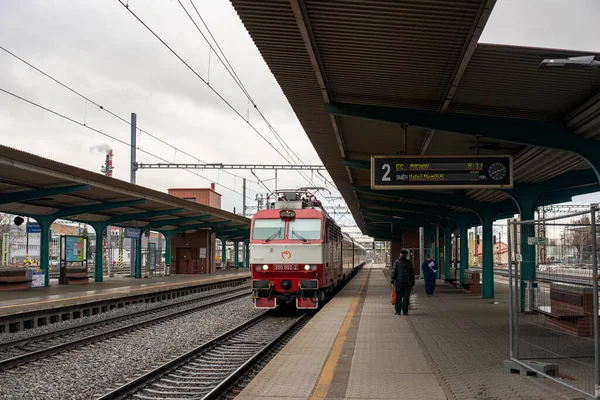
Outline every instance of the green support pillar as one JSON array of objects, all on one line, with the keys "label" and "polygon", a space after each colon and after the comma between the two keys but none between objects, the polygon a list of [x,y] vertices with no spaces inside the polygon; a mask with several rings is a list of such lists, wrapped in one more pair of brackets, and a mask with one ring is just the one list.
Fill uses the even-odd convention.
[{"label": "green support pillar", "polygon": [[164,231],[162,233],[165,238],[165,276],[170,276],[171,274],[171,240],[175,232]]},{"label": "green support pillar", "polygon": [[136,243],[136,249],[135,270],[135,278],[137,279],[141,279],[142,277],[142,237],[144,233],[145,232],[140,232],[140,236],[139,237],[135,239]]},{"label": "green support pillar", "polygon": [[94,262],[94,272],[95,282],[103,282],[103,233],[107,225],[105,224],[91,224],[92,227],[96,233],[95,259]]},{"label": "green support pillar", "polygon": [[245,241],[245,267],[249,269],[250,267],[250,256],[249,245],[249,241]]},{"label": "green support pillar", "polygon": [[207,253],[208,267],[208,274],[212,274],[213,268],[214,257],[212,255],[212,251],[213,251],[212,247],[213,239],[213,234],[212,229],[210,232],[209,230],[208,241],[208,249]]},{"label": "green support pillar", "polygon": [[50,286],[49,281],[49,236],[50,228],[54,220],[49,217],[46,216],[42,217],[34,217],[37,221],[41,227],[40,238],[40,267],[44,272],[44,286]]},{"label": "green support pillar", "polygon": [[435,245],[435,259],[438,264],[438,269],[436,275],[436,279],[441,279],[441,267],[440,263],[441,257],[441,250],[440,246],[441,244],[440,235],[440,231],[439,227],[437,227],[434,241]]},{"label": "green support pillar", "polygon": [[226,247],[227,243],[227,239],[223,238],[221,238],[222,248],[222,263],[223,269],[226,269],[227,255],[227,249]]},{"label": "green support pillar", "polygon": [[[520,252],[523,260],[520,263],[520,285],[521,311],[525,311],[525,285],[524,281],[536,279],[536,247],[528,244],[528,238],[535,236],[534,224],[523,224],[519,226],[521,230]],[[520,217],[522,221],[533,220],[535,217],[535,210],[537,202],[536,198],[532,196],[523,196],[523,198],[519,200],[519,207],[521,211]]]},{"label": "green support pillar", "polygon": [[452,232],[452,228],[448,227],[444,227],[444,251],[445,255],[444,260],[444,276],[445,280],[450,280],[450,271],[452,255],[452,240],[451,236]]},{"label": "green support pillar", "polygon": [[236,271],[238,269],[239,261],[239,243],[236,239],[234,242],[234,261]]},{"label": "green support pillar", "polygon": [[464,273],[467,268],[468,270],[468,261],[469,255],[468,250],[468,222],[469,222],[467,218],[462,218],[459,220],[460,230],[460,284],[463,285],[464,283]]},{"label": "green support pillar", "polygon": [[482,217],[483,221],[482,246],[482,281],[483,285],[482,292],[482,298],[489,299],[494,298],[494,293],[493,248],[492,238],[493,236],[493,215],[489,213],[485,213]]}]

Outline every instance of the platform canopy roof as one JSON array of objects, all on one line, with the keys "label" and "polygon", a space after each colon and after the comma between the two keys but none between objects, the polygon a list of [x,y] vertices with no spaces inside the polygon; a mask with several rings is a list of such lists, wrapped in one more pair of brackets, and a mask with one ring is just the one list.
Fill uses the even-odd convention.
[{"label": "platform canopy roof", "polygon": [[[394,226],[411,227],[434,223],[442,217],[470,214],[478,225],[483,213],[493,212],[496,219],[519,213],[516,200],[521,201],[528,191],[537,195],[537,205],[568,201],[572,196],[599,190],[597,174],[600,162],[600,69],[539,68],[542,59],[587,55],[591,53],[477,43],[494,6],[495,0],[431,0],[409,1],[387,0],[230,0],[290,103],[320,157],[346,201],[363,232],[379,238],[393,238]],[[405,151],[403,124],[408,126],[406,155],[459,155],[477,154],[476,143],[480,154],[513,154],[515,190],[374,191],[370,188],[370,155],[392,155]],[[598,166],[594,170],[582,157]]]},{"label": "platform canopy roof", "polygon": [[36,218],[63,219],[89,223],[96,227],[108,224],[116,226],[139,228],[146,230],[181,232],[203,229],[211,229],[217,232],[219,236],[234,239],[247,239],[251,220],[226,211],[188,201],[171,195],[72,166],[0,145],[0,211],[8,213]]}]

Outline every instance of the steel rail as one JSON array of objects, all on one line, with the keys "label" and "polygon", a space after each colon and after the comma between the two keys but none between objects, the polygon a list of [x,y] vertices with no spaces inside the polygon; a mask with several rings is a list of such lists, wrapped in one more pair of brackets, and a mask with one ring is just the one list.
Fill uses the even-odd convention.
[{"label": "steel rail", "polygon": [[62,352],[127,333],[168,320],[192,313],[214,306],[244,297],[249,295],[250,291],[241,294],[237,294],[223,298],[191,308],[183,310],[166,315],[135,323],[68,342],[42,349],[29,352],[21,355],[6,359],[0,361],[0,371],[8,369],[29,362],[41,359]]},{"label": "steel rail", "polygon": [[[269,311],[267,311],[235,327],[215,338],[205,343],[148,372],[143,374],[121,386],[96,399],[99,400],[108,400],[121,399],[142,390],[151,383],[170,373],[173,369],[181,367],[192,360],[203,352],[219,346],[219,344],[251,327],[269,319]],[[285,337],[299,325],[309,317],[307,313],[298,318],[278,335],[266,344],[241,365],[222,380],[213,388],[208,393],[196,398],[204,400],[214,399],[226,391],[235,380],[250,368]]]}]

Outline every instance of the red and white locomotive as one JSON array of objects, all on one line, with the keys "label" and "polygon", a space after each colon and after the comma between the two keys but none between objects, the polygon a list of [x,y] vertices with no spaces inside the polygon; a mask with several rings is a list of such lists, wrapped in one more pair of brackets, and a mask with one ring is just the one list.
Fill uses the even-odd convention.
[{"label": "red and white locomotive", "polygon": [[252,275],[252,289],[255,308],[274,308],[279,304],[291,305],[294,301],[297,309],[315,309],[337,288],[353,275],[355,269],[362,267],[365,262],[366,250],[347,235],[342,233],[341,229],[323,208],[320,201],[305,188],[293,191],[276,191],[274,202],[267,199],[267,209],[259,211],[253,216],[250,240],[250,259]]}]

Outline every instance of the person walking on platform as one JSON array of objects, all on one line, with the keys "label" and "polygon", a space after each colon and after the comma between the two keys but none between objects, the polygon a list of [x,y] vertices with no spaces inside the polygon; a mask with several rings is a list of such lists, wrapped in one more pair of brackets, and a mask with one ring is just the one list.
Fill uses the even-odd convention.
[{"label": "person walking on platform", "polygon": [[434,296],[434,290],[435,292],[437,273],[438,267],[436,262],[432,259],[430,255],[427,255],[425,262],[422,265],[422,274],[423,272],[425,290],[428,297]]},{"label": "person walking on platform", "polygon": [[406,250],[402,250],[399,258],[394,263],[392,273],[391,282],[395,289],[396,293],[395,314],[398,315],[408,315],[409,303],[409,299],[411,290],[415,285],[415,276],[413,264],[407,257],[408,252]]}]

